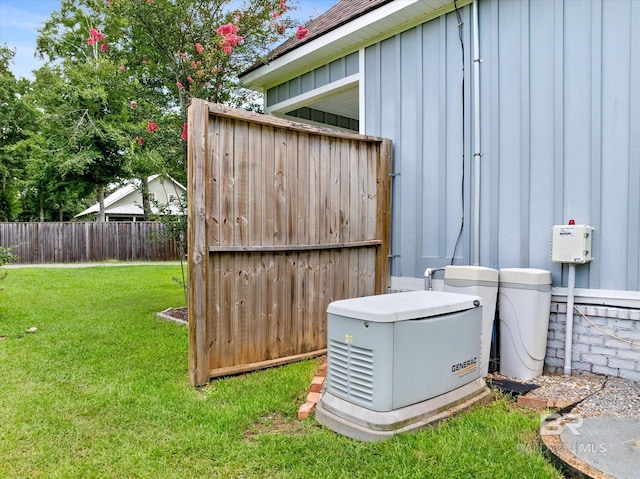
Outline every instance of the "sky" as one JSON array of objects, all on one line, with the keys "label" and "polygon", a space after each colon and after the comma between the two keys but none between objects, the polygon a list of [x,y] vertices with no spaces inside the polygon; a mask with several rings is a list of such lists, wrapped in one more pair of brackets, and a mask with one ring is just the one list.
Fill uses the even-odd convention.
[{"label": "sky", "polygon": [[[39,68],[43,62],[35,58],[35,54],[37,31],[50,16],[53,11],[59,8],[60,0],[0,0],[0,44],[6,44],[17,51],[11,68],[15,76],[33,79],[32,70]],[[295,17],[300,19],[300,23],[304,23],[312,16],[316,16],[334,5],[339,0],[298,0],[298,10],[292,12]]]}]

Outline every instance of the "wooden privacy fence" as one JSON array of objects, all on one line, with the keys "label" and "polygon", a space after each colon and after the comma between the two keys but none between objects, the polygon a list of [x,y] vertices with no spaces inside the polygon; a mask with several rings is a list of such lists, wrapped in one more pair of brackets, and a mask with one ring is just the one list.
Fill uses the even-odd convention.
[{"label": "wooden privacy fence", "polygon": [[188,173],[189,214],[189,368],[192,385],[204,384],[211,378],[283,363],[324,352],[326,345],[326,307],[331,301],[386,292],[389,286],[391,141],[319,128],[194,100],[189,108]]},{"label": "wooden privacy fence", "polygon": [[11,252],[18,257],[13,263],[31,264],[89,262],[110,260],[133,261],[161,261],[178,259],[175,242],[166,237],[164,224],[157,222],[43,222],[41,223],[0,223],[0,246],[11,248]]}]

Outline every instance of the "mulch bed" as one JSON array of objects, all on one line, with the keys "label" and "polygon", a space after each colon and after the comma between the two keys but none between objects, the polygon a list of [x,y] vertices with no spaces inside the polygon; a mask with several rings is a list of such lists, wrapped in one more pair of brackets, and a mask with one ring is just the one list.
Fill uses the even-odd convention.
[{"label": "mulch bed", "polygon": [[180,324],[188,324],[188,311],[187,307],[182,307],[178,308],[169,308],[161,312],[157,313],[157,315],[159,318],[168,320],[176,322]]}]

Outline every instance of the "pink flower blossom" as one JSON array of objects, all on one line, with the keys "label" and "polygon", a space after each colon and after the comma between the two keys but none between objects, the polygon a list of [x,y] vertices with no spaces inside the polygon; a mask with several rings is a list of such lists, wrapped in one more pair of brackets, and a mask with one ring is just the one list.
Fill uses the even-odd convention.
[{"label": "pink flower blossom", "polygon": [[185,58],[186,54],[186,53],[178,51],[178,53],[177,51],[178,55],[182,58]]},{"label": "pink flower blossom", "polygon": [[125,71],[126,67],[125,65],[120,65],[118,68],[119,71]]},{"label": "pink flower blossom", "polygon": [[[87,39],[87,43],[88,45],[92,45],[96,44],[98,40],[104,40],[104,35],[95,29],[94,28],[90,28],[89,33],[89,38]],[[102,50],[105,51],[107,50]]]},{"label": "pink flower blossom", "polygon": [[204,52],[204,48],[203,47],[200,43],[196,43],[195,45],[196,51],[200,54],[202,54]]},{"label": "pink flower blossom", "polygon": [[191,67],[195,69],[197,66],[196,62],[194,61],[191,62]]},{"label": "pink flower blossom", "polygon": [[306,37],[309,32],[304,26],[300,25],[297,30],[295,35],[298,40],[300,40]]},{"label": "pink flower blossom", "polygon": [[183,128],[181,136],[182,140],[184,140],[186,141],[188,137],[188,124],[186,121],[183,126]]},{"label": "pink flower blossom", "polygon": [[150,134],[158,129],[158,124],[150,120],[148,120],[147,130]]},{"label": "pink flower blossom", "polygon": [[227,44],[228,45],[224,45],[223,50],[225,54],[230,55],[232,52],[232,48],[231,46]]},{"label": "pink flower blossom", "polygon": [[147,3],[154,3],[154,0],[147,0]]},{"label": "pink flower blossom", "polygon": [[139,136],[137,136],[136,140],[139,145],[144,145],[145,141],[143,137]]},{"label": "pink flower blossom", "polygon": [[272,15],[274,19],[275,19],[279,18],[282,14],[278,11],[274,11]]},{"label": "pink flower blossom", "polygon": [[179,90],[185,89],[184,88],[184,87],[182,83],[178,81],[177,83],[176,81],[176,84]]},{"label": "pink flower blossom", "polygon": [[95,39],[98,40],[102,40],[104,39],[104,35],[95,29],[94,28],[90,28],[90,37]]},{"label": "pink flower blossom", "polygon": [[102,52],[106,52],[108,50],[108,46],[106,42],[101,44],[100,49]]},{"label": "pink flower blossom", "polygon": [[136,107],[138,106],[136,101],[135,100],[131,100],[133,101],[130,101],[130,105],[132,109],[138,108]]},{"label": "pink flower blossom", "polygon": [[190,76],[188,76],[187,79],[190,83],[193,83],[194,81],[194,79]]},{"label": "pink flower blossom", "polygon": [[216,30],[216,33],[221,36],[236,35],[239,30],[239,28],[231,23],[230,23],[223,25]]},{"label": "pink flower blossom", "polygon": [[196,74],[197,74],[198,77],[202,77],[204,75],[204,71],[201,69],[202,70],[198,70]]},{"label": "pink flower blossom", "polygon": [[286,1],[280,1],[279,6],[282,11],[285,12],[287,11]]}]

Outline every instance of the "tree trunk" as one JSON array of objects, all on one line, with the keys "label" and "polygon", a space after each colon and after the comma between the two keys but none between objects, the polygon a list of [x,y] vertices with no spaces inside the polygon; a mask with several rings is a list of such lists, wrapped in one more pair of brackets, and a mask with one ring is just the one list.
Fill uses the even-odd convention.
[{"label": "tree trunk", "polygon": [[141,191],[143,211],[143,217],[144,221],[150,221],[151,214],[150,195],[148,180],[148,177],[143,177],[141,183]]},{"label": "tree trunk", "polygon": [[101,186],[98,189],[98,195],[99,211],[98,222],[105,222],[106,220],[105,209],[104,201],[105,197],[105,187]]}]

